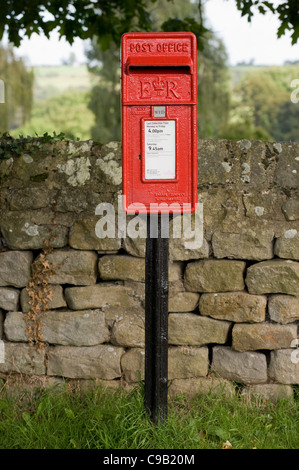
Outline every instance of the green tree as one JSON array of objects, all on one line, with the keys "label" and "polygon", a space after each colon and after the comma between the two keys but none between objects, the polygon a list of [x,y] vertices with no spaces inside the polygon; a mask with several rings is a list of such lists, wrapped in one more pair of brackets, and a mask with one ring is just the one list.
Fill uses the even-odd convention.
[{"label": "green tree", "polygon": [[280,106],[277,115],[277,123],[274,133],[277,140],[284,141],[299,141],[299,125],[298,127],[299,119],[299,103],[292,103],[291,101],[287,101]]},{"label": "green tree", "polygon": [[[127,31],[138,30],[148,31],[152,30],[152,19],[149,13],[150,7],[158,1],[156,0],[57,0],[1,0],[0,31],[0,40],[6,30],[8,34],[9,41],[19,46],[24,36],[30,37],[33,33],[39,34],[44,33],[48,38],[51,31],[57,29],[60,36],[65,38],[71,44],[75,38],[92,39],[95,35],[101,42],[102,46],[108,46],[111,40],[119,44],[121,35]],[[234,0],[242,16],[246,16],[250,22],[252,17],[257,12],[264,14],[269,11],[276,15],[279,21],[279,26],[277,32],[278,37],[282,36],[287,31],[291,31],[293,45],[298,41],[299,29],[298,0],[281,0],[276,7],[274,0]],[[161,26],[162,30],[179,30],[192,31],[200,37],[203,33],[202,23],[197,21],[183,13],[182,17],[169,17]],[[203,0],[197,0],[199,8]]]},{"label": "green tree", "polygon": [[286,99],[286,95],[283,91],[279,89],[275,83],[267,73],[262,74],[254,72],[256,73],[250,73],[246,76],[244,78],[239,88],[240,96],[241,94],[242,103],[246,106],[252,107],[253,119],[255,127],[260,127],[265,129],[271,134],[274,126],[276,122],[277,112],[280,103]]},{"label": "green tree", "polygon": [[[200,137],[221,137],[226,127],[229,110],[229,75],[227,65],[227,55],[223,44],[212,32],[207,31],[202,39],[202,46],[198,53],[198,103],[198,132]],[[89,70],[94,74],[99,76],[99,80],[92,90],[89,108],[94,112],[96,121],[92,131],[92,138],[104,142],[115,139],[119,140],[121,136],[120,98],[119,100],[120,86],[119,49],[113,43],[107,51],[94,39],[90,48],[87,53],[89,64]],[[203,22],[203,12],[198,10],[197,6],[189,1],[178,3],[170,3],[166,0],[158,0],[152,7],[150,14],[152,19],[153,31],[161,31],[161,26],[169,16],[180,16],[184,13],[199,23]]]},{"label": "green tree", "polygon": [[229,88],[230,79],[227,64],[227,54],[223,44],[212,32],[206,32],[206,39],[202,50],[198,52],[198,133],[199,137],[204,137],[217,138],[222,137],[225,131],[229,114],[230,100],[230,86]]},{"label": "green tree", "polygon": [[33,100],[33,86],[34,78],[33,71],[29,71],[22,60],[16,57],[11,46],[5,48],[0,45],[0,78],[4,84],[5,92],[5,102],[0,104],[0,132],[6,132],[23,124],[29,119]]},{"label": "green tree", "polygon": [[[92,129],[92,139],[104,142],[111,140],[121,140],[121,134],[120,84],[119,44],[111,43],[108,49],[104,48],[98,41],[96,37],[92,39],[91,46],[87,51],[88,65],[89,71],[93,74],[99,77],[98,83],[93,87],[90,98],[89,107],[95,115],[95,124]],[[184,13],[190,15],[196,15],[197,9],[189,1],[176,3],[165,0],[156,0],[149,10],[150,19],[152,26],[152,31],[159,31],[163,22],[165,22],[170,15],[174,17],[182,16]]]},{"label": "green tree", "polygon": [[277,36],[280,37],[286,33],[286,31],[291,31],[292,43],[293,45],[298,41],[299,35],[299,9],[298,0],[281,0],[279,3],[267,0],[236,0],[236,6],[243,16],[247,16],[249,22],[257,11],[262,14],[270,11],[278,17],[279,25],[277,32]]},{"label": "green tree", "polygon": [[[290,87],[292,82],[299,74],[299,66],[284,66],[282,67],[267,67],[252,69],[243,75],[237,85],[234,87],[232,95],[232,102],[230,110],[229,125],[226,131],[225,138],[253,138],[265,140],[288,140],[298,138],[298,134],[294,128],[294,120],[297,111],[291,106],[290,97],[292,89]],[[287,114],[288,109],[290,112],[289,120]]]},{"label": "green tree", "polygon": [[68,91],[63,93],[41,101],[37,102],[32,109],[31,118],[26,124],[10,132],[11,136],[18,137],[19,135],[32,136],[36,135],[41,136],[45,133],[53,134],[55,130],[57,134],[62,132],[66,138],[73,139],[87,140],[90,139],[90,130],[94,123],[94,116],[92,112],[86,108],[86,103],[89,99],[89,93],[81,91]]},{"label": "green tree", "polygon": [[120,77],[119,54],[119,49],[113,42],[108,49],[103,51],[99,43],[94,39],[91,44],[91,46],[87,52],[87,56],[89,61],[89,71],[93,74],[99,77],[98,83],[92,88],[88,107],[94,114],[95,118],[95,122],[91,130],[92,139],[103,142],[107,142],[110,140],[121,140],[121,121],[120,98]]}]

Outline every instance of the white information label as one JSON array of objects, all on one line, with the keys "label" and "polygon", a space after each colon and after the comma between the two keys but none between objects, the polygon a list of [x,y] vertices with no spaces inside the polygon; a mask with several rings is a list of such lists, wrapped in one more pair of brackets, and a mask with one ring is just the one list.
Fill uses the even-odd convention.
[{"label": "white information label", "polygon": [[156,121],[152,120],[150,121],[145,121],[145,125],[144,129],[145,135],[145,179],[176,179],[176,122],[173,120],[158,120]]}]

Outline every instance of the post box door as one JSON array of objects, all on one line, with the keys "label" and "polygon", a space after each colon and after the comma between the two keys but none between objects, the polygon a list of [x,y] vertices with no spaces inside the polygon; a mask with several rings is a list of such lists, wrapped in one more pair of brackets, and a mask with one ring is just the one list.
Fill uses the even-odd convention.
[{"label": "post box door", "polygon": [[126,33],[122,39],[122,124],[123,146],[123,193],[126,201],[125,210],[131,214],[136,210],[143,212],[168,212],[171,204],[174,213],[185,211],[189,204],[191,212],[195,210],[197,199],[197,139],[196,134],[197,112],[196,106],[197,98],[196,37],[191,33]]}]

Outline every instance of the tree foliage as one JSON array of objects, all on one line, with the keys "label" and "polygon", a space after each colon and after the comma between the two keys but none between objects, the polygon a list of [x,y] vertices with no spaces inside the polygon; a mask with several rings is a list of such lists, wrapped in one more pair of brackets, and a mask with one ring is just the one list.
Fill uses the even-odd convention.
[{"label": "tree foliage", "polygon": [[215,36],[212,32],[208,32],[205,36],[204,46],[202,50],[198,52],[198,137],[220,138],[225,131],[229,113],[230,101],[230,78],[227,63],[227,54],[224,46],[221,40]]},{"label": "tree foliage", "polygon": [[291,95],[293,90],[291,84],[299,76],[299,67],[295,66],[273,67],[251,68],[241,78],[238,84],[234,87],[230,112],[229,124],[227,128],[225,137],[230,139],[239,138],[252,138],[264,140],[299,141],[299,129],[298,125],[299,111],[299,104],[291,101]]},{"label": "tree foliage", "polygon": [[47,133],[53,134],[54,132],[63,133],[66,138],[73,139],[87,140],[91,138],[90,131],[94,123],[94,116],[92,112],[87,109],[86,103],[89,99],[89,93],[81,91],[76,91],[71,90],[51,97],[45,100],[36,101],[33,107],[30,120],[24,125],[14,130],[10,131],[11,135],[17,137],[20,135],[28,136],[41,136]]},{"label": "tree foliage", "polygon": [[298,41],[299,35],[299,5],[298,0],[281,0],[277,6],[276,2],[265,0],[236,0],[236,6],[243,16],[247,16],[249,22],[257,10],[260,14],[265,14],[269,11],[277,15],[280,24],[277,31],[278,38],[285,34],[287,30],[291,32],[292,44],[294,44]]},{"label": "tree foliage", "polygon": [[[202,48],[198,52],[198,133],[200,137],[220,137],[227,122],[229,108],[229,75],[227,65],[227,57],[225,49],[221,41],[211,32],[207,30],[202,38]],[[87,53],[90,71],[99,77],[98,83],[92,88],[89,107],[95,115],[95,124],[92,129],[92,138],[104,142],[111,140],[119,140],[121,136],[121,125],[120,102],[119,96],[120,88],[119,47],[113,44],[106,50],[94,39]],[[196,5],[188,0],[170,3],[166,0],[157,0],[149,12],[153,31],[159,31],[169,16],[178,17],[186,14],[196,22],[203,22],[202,16]]]},{"label": "tree foliage", "polygon": [[107,50],[103,50],[99,43],[94,40],[87,52],[89,64],[89,71],[99,77],[97,84],[92,88],[88,107],[94,114],[95,118],[95,122],[91,130],[92,139],[103,142],[107,142],[111,140],[121,140],[121,121],[120,98],[120,82],[119,49],[113,42]]},{"label": "tree foliage", "polygon": [[5,132],[24,124],[29,119],[33,100],[33,83],[34,79],[33,72],[27,69],[23,61],[15,56],[12,47],[5,48],[0,45],[0,78],[4,84],[5,102],[0,104],[0,132]]},{"label": "tree foliage", "polygon": [[[102,47],[108,47],[111,41],[119,44],[121,36],[126,31],[149,31],[153,29],[150,13],[151,6],[159,0],[43,0],[1,0],[0,31],[0,41],[3,36],[5,30],[8,34],[9,41],[19,46],[24,36],[30,37],[34,33],[40,34],[44,33],[48,38],[52,30],[57,29],[61,38],[65,38],[70,44],[75,38],[90,39],[96,36],[101,43]],[[281,0],[277,7],[272,0],[234,0],[242,15],[247,17],[249,21],[256,12],[263,14],[270,11],[278,17],[280,23],[277,33],[280,38],[287,30],[291,32],[293,45],[298,41],[299,32],[298,0]],[[201,45],[200,39],[205,31],[202,22],[184,13],[180,16],[169,16],[161,25],[161,31],[193,31],[197,36]],[[200,11],[202,0],[196,0]],[[168,0],[170,5],[175,0]]]},{"label": "tree foliage", "polygon": [[277,140],[294,141],[299,142],[299,129],[298,125],[299,121],[299,105],[290,101],[285,101],[280,107],[277,114],[277,123],[274,129],[276,136]]},{"label": "tree foliage", "polygon": [[[41,2],[37,0],[1,0],[0,33],[0,40],[6,30],[10,41],[18,47],[24,35],[29,37],[34,33],[40,34],[44,33],[48,39],[52,30],[57,29],[60,37],[65,39],[71,44],[75,38],[90,39],[97,37],[103,48],[107,48],[112,41],[118,44],[123,33],[134,30],[141,31],[150,31],[152,27],[149,11],[150,4],[154,4],[157,0],[76,0],[54,0]],[[176,30],[181,29],[201,33],[201,25],[195,23],[193,18],[173,18],[176,22]],[[169,23],[165,25],[166,30],[170,27]]]}]

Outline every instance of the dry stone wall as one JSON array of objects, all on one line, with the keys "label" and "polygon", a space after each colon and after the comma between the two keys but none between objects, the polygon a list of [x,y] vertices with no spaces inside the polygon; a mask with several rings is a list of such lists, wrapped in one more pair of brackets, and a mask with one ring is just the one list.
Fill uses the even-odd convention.
[{"label": "dry stone wall", "polygon": [[[7,382],[20,378],[36,383],[51,384],[64,380],[90,383],[97,381],[113,386],[131,386],[144,377],[144,296],[145,240],[116,232],[113,238],[98,238],[96,231],[97,223],[101,218],[96,208],[101,202],[114,204],[117,224],[119,215],[118,197],[121,193],[121,146],[115,141],[102,146],[92,142],[71,142],[59,141],[23,149],[20,155],[13,154],[0,161],[0,339],[6,353],[0,364],[0,374]],[[233,383],[241,384],[245,393],[258,393],[270,398],[292,395],[299,382],[298,326],[299,322],[299,144],[251,141],[198,140],[198,184],[199,200],[203,205],[204,240],[200,248],[186,245],[184,237],[174,238],[170,229],[169,301],[169,394],[184,393],[191,395],[224,388],[229,393],[234,393]],[[41,320],[43,348],[39,352],[28,343],[26,316],[31,308],[28,290],[34,270],[34,262],[46,245],[52,248],[46,258],[53,271],[48,279],[50,296]]]}]

